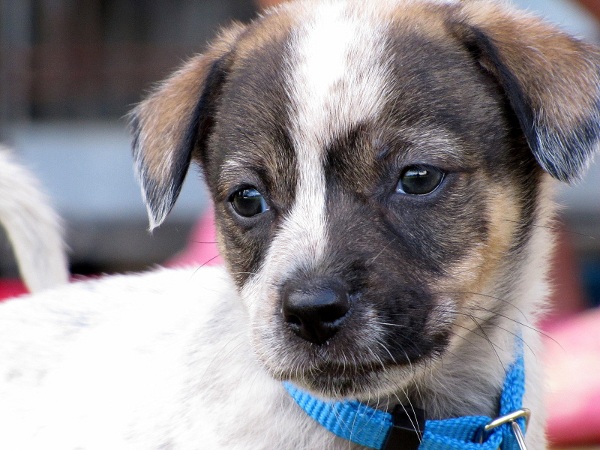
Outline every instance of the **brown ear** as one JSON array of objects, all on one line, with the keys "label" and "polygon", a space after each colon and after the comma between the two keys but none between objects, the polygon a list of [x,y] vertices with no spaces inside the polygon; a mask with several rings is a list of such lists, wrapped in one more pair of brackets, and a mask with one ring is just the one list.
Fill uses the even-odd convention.
[{"label": "brown ear", "polygon": [[571,182],[580,178],[587,167],[600,139],[600,54],[598,48],[571,37],[558,29],[531,16],[479,1],[466,2],[462,9],[463,17],[459,24],[453,27],[456,33],[476,56],[481,65],[495,77],[504,91],[517,117],[534,156],[543,169],[561,181]]},{"label": "brown ear", "polygon": [[223,33],[211,46],[205,54],[197,56],[188,61],[183,67],[162,83],[140,104],[130,113],[130,121],[133,137],[133,151],[136,173],[141,186],[142,195],[148,210],[151,230],[160,225],[172,208],[179,194],[194,151],[198,147],[202,147],[211,129],[214,115],[214,106],[227,73],[230,62],[229,56],[235,42],[245,28],[240,25],[235,25]]}]

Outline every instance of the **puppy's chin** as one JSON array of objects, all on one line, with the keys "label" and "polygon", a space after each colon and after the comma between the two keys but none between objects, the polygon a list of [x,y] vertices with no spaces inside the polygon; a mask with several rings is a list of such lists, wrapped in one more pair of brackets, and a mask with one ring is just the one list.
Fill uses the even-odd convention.
[{"label": "puppy's chin", "polygon": [[286,357],[277,357],[274,353],[258,355],[265,368],[275,380],[290,381],[300,388],[326,399],[343,399],[350,398],[368,402],[405,392],[407,387],[415,383],[439,361],[443,350],[437,348],[426,353],[411,356],[400,362],[377,355],[373,352],[353,354],[347,350],[341,353],[333,352],[331,348],[319,348],[304,353],[295,351],[293,360],[288,365]]}]

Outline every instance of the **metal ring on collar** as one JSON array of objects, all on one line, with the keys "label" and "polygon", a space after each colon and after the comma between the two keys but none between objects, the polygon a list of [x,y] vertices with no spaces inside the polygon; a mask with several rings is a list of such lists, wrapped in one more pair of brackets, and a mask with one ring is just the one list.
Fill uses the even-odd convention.
[{"label": "metal ring on collar", "polygon": [[480,438],[480,443],[482,443],[487,434],[496,428],[506,424],[510,424],[513,433],[521,450],[527,450],[525,443],[524,434],[516,420],[523,418],[525,419],[525,431],[528,425],[531,414],[530,410],[526,408],[522,408],[493,420],[485,426]]}]

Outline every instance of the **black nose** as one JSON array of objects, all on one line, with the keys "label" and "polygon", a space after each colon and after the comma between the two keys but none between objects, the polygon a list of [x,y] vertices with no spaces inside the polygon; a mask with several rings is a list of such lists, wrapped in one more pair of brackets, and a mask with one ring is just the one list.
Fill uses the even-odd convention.
[{"label": "black nose", "polygon": [[293,332],[304,339],[315,344],[320,345],[332,338],[340,328],[350,308],[348,289],[340,282],[334,279],[320,279],[300,284],[296,283],[285,288],[283,292],[283,306],[282,310],[284,319]]}]

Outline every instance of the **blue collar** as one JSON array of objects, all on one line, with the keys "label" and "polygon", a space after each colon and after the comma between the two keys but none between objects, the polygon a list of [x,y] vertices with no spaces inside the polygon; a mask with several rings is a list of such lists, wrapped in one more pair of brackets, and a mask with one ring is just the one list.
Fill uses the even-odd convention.
[{"label": "blue collar", "polygon": [[392,413],[376,410],[357,401],[348,401],[338,402],[321,400],[299,389],[289,382],[284,382],[284,387],[300,407],[312,418],[328,430],[336,435],[352,442],[372,449],[385,450],[398,449],[443,450],[517,450],[524,448],[522,440],[529,411],[521,408],[524,391],[524,367],[522,346],[520,354],[508,370],[500,400],[499,418],[495,419],[483,416],[469,416],[439,420],[425,420],[425,413],[414,408],[398,405]]}]

